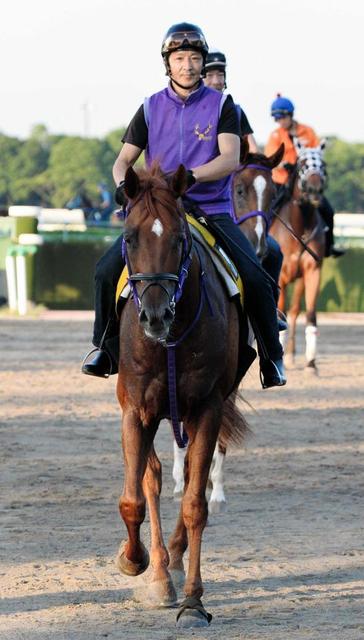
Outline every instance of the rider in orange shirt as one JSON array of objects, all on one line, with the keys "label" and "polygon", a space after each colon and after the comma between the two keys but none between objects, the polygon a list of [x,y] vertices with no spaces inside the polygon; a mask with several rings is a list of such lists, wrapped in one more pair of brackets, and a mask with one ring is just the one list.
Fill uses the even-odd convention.
[{"label": "rider in orange shirt", "polygon": [[[283,97],[278,94],[271,106],[271,114],[275,121],[279,123],[279,127],[272,132],[265,147],[265,154],[270,155],[276,151],[282,142],[285,144],[285,152],[281,164],[273,170],[273,178],[276,184],[280,186],[280,191],[278,195],[277,202],[283,203],[287,189],[285,188],[289,180],[289,169],[295,165],[297,160],[297,153],[293,140],[295,136],[304,147],[317,147],[320,143],[319,139],[314,131],[311,127],[297,122],[294,118],[294,104],[287,98]],[[326,255],[336,257],[342,256],[345,251],[335,248],[333,235],[334,217],[334,211],[331,205],[325,196],[323,196],[319,211],[328,228],[326,235]]]}]

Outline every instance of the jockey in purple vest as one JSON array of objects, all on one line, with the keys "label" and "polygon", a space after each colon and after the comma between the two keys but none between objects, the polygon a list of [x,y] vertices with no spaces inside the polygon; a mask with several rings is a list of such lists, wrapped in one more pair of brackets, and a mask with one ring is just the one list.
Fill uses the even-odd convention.
[{"label": "jockey in purple vest", "polygon": [[[271,284],[261,267],[249,242],[235,225],[229,214],[230,208],[229,176],[239,164],[240,145],[237,112],[231,96],[226,96],[204,86],[201,76],[208,49],[204,35],[196,25],[181,23],[170,27],[163,41],[161,52],[170,82],[167,88],[151,96],[139,109],[130,123],[123,137],[123,146],[113,168],[113,176],[117,186],[115,197],[118,204],[125,204],[124,183],[125,174],[145,149],[147,166],[157,159],[165,172],[175,171],[180,163],[184,164],[187,170],[189,187],[184,201],[187,209],[200,215],[204,213],[222,245],[231,255],[244,282],[246,309],[253,325],[258,344],[260,358],[261,380],[263,388],[286,384],[282,358],[282,349],[279,341],[275,302]],[[119,327],[114,308],[114,299],[117,282],[124,265],[120,237],[96,265],[95,320],[93,342],[97,349],[92,361],[85,360],[82,369],[85,374],[105,377],[117,372],[117,363],[113,357],[113,347],[118,341]]]}]

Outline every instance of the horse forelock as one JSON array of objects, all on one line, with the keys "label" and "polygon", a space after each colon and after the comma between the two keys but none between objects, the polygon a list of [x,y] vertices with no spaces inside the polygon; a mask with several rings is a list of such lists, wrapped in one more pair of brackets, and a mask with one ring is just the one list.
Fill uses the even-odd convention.
[{"label": "horse forelock", "polygon": [[144,169],[137,170],[141,189],[138,195],[137,202],[147,213],[155,219],[160,218],[167,222],[169,216],[181,218],[182,214],[181,210],[177,203],[174,195],[170,188],[162,171],[158,164],[153,164],[150,170]]}]

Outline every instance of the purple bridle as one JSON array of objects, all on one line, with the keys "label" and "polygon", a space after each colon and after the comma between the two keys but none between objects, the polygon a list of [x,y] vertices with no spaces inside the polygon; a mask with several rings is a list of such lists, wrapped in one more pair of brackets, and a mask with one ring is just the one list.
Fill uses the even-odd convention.
[{"label": "purple bridle", "polygon": [[[235,209],[233,205],[233,215],[234,223],[238,225],[253,217],[262,217],[265,223],[266,227],[266,233],[267,235],[271,224],[272,219],[272,215],[271,211],[267,212],[259,210],[253,210],[248,212],[237,218],[235,213]],[[241,172],[245,169],[251,169],[267,171],[271,173],[271,169],[272,168],[257,164],[246,164],[240,166],[233,174],[233,176]],[[233,190],[233,178],[231,181],[231,187]],[[233,197],[231,197],[232,203],[234,202]]]}]

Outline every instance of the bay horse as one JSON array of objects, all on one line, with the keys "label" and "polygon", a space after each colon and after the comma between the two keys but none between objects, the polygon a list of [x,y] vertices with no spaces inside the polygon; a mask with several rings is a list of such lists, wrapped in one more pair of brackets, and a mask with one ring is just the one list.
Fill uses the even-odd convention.
[{"label": "bay horse", "polygon": [[[288,284],[294,283],[293,293],[288,313],[288,330],[281,334],[287,364],[294,364],[296,323],[300,310],[301,299],[304,293],[306,312],[306,323],[305,334],[306,348],[305,352],[306,360],[305,371],[317,374],[316,356],[317,352],[317,326],[316,307],[319,294],[322,265],[325,254],[325,225],[319,213],[319,209],[327,179],[326,169],[322,154],[325,145],[324,141],[316,148],[305,148],[295,139],[295,144],[298,154],[297,162],[292,173],[290,183],[290,197],[283,205],[279,213],[280,220],[275,218],[272,225],[271,232],[280,245],[284,258],[279,282],[280,286],[279,309],[285,313],[287,309],[286,292]],[[296,238],[291,234],[289,227],[295,232]],[[306,245],[304,246],[298,239],[302,239]]]},{"label": "bay horse", "polygon": [[[187,188],[186,170],[182,166],[167,180],[156,165],[149,171],[128,169],[125,178],[125,191],[128,199],[123,238],[123,247],[132,293],[123,310],[120,321],[120,350],[117,394],[122,411],[122,444],[125,467],[124,489],[119,502],[119,510],[127,530],[127,541],[121,544],[117,557],[117,566],[122,573],[131,576],[142,574],[151,563],[149,598],[158,605],[171,606],[177,602],[177,596],[172,577],[183,575],[183,555],[189,546],[189,562],[184,586],[185,600],[181,603],[177,616],[177,626],[201,626],[209,624],[211,617],[202,604],[203,586],[200,569],[201,541],[207,518],[206,485],[214,449],[219,436],[230,442],[239,442],[247,430],[246,422],[235,406],[235,391],[239,382],[239,312],[235,301],[229,298],[210,258],[203,248],[194,243],[179,198]],[[185,465],[185,488],[175,529],[170,538],[167,550],[163,537],[159,508],[159,499],[162,485],[161,466],[153,444],[160,420],[172,417],[176,441],[182,446],[188,436],[188,446]],[[141,540],[140,529],[145,517],[146,502],[149,508],[151,536],[150,556]],[[178,419],[182,420],[184,432],[179,429]]]},{"label": "bay horse", "polygon": [[[268,253],[267,235],[272,219],[271,205],[276,193],[276,188],[272,178],[272,169],[281,162],[284,152],[284,144],[280,146],[275,153],[268,157],[261,153],[250,153],[248,140],[244,137],[241,142],[240,159],[240,165],[231,177],[231,200],[233,208],[232,215],[235,222],[251,243],[261,262]],[[208,507],[210,513],[219,513],[226,510],[226,500],[223,475],[226,452],[226,444],[218,440],[214,453],[210,471],[209,484],[211,491]],[[174,493],[174,498],[178,500],[182,497],[184,484],[184,450],[179,448],[174,442],[174,453],[173,476],[175,482]],[[250,342],[254,341],[254,334],[250,332]]]}]

